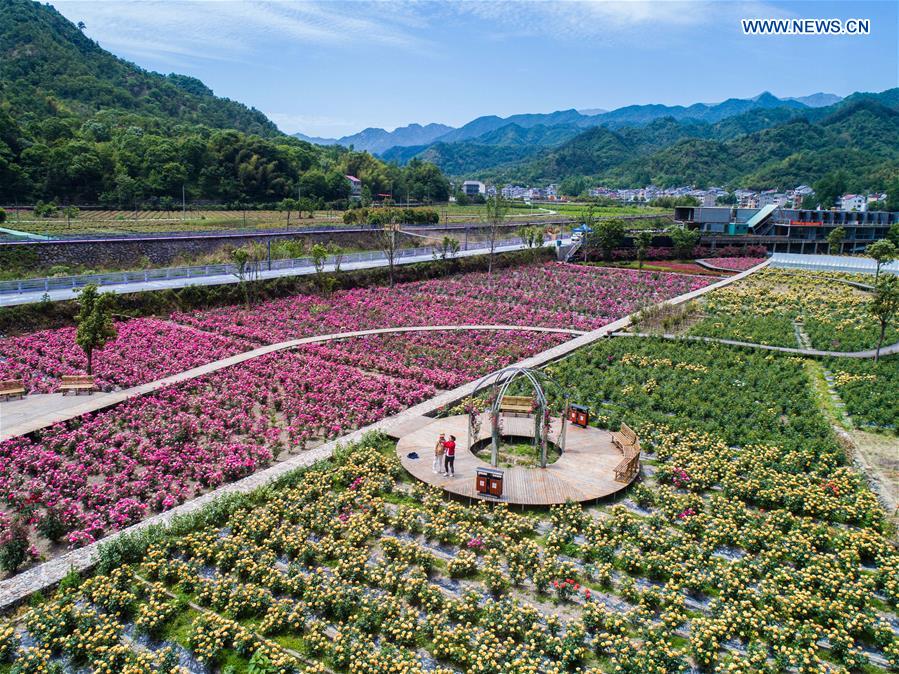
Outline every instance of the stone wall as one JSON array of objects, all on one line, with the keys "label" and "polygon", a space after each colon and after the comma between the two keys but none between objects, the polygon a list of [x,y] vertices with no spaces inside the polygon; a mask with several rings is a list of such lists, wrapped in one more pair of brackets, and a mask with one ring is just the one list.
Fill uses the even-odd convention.
[{"label": "stone wall", "polygon": [[[301,240],[309,247],[316,243],[332,243],[348,248],[373,250],[378,248],[375,234],[359,230],[336,230],[328,232],[319,231],[307,234],[247,234],[229,235],[215,234],[186,237],[145,237],[122,239],[95,239],[37,242],[17,242],[0,244],[0,247],[32,252],[36,255],[36,264],[41,267],[83,265],[87,267],[112,268],[141,267],[148,262],[154,266],[169,266],[177,259],[192,259],[228,248],[236,248],[255,243],[265,246],[270,242],[281,240]],[[407,237],[400,234],[401,245],[422,245],[417,237]]]}]

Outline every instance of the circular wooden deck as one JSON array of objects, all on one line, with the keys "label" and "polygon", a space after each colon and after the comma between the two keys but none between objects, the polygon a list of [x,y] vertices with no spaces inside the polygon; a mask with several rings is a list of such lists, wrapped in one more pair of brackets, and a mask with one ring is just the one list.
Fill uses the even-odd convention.
[{"label": "circular wooden deck", "polygon": [[[457,496],[518,505],[545,506],[564,503],[568,501],[587,502],[607,497],[627,487],[629,483],[616,482],[614,478],[614,468],[623,459],[622,452],[613,444],[610,431],[590,427],[585,429],[569,424],[566,431],[566,449],[558,460],[544,468],[501,468],[504,474],[504,493],[501,499],[477,494],[475,481],[477,469],[492,467],[468,451],[468,422],[465,414],[446,418],[435,419],[402,436],[397,443],[396,451],[404,468],[416,478]],[[435,474],[432,469],[435,444],[440,432],[456,435],[457,453],[455,464],[455,477],[445,477],[441,474]],[[409,453],[417,453],[418,459],[409,458]]]}]

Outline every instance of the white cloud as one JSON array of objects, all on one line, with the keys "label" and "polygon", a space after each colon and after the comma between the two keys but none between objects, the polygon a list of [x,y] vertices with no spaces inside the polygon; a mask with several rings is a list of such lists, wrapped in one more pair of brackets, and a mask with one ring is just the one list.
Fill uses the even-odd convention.
[{"label": "white cloud", "polygon": [[87,34],[103,45],[118,53],[153,57],[169,61],[178,56],[215,59],[239,60],[268,41],[289,41],[307,45],[322,45],[351,48],[359,44],[378,44],[394,48],[418,49],[423,43],[415,30],[415,17],[404,8],[378,3],[298,1],[180,0],[58,0],[54,4],[70,21],[85,21]]},{"label": "white cloud", "polygon": [[782,11],[764,2],[739,2],[700,0],[503,0],[492,1],[473,0],[449,5],[446,11],[467,13],[481,20],[493,22],[500,36],[506,38],[526,36],[547,39],[566,39],[591,38],[604,42],[629,40],[635,36],[642,36],[650,40],[644,46],[653,46],[651,40],[673,38],[684,29],[708,25],[727,25],[730,21],[736,28],[738,19],[751,9],[754,15],[777,17],[783,15]]}]

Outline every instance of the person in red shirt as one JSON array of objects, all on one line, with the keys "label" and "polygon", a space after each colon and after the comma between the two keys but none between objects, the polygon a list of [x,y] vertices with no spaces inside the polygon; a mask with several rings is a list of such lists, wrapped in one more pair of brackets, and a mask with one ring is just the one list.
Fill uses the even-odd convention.
[{"label": "person in red shirt", "polygon": [[454,463],[456,451],[456,439],[454,435],[450,435],[449,440],[444,443],[445,461],[445,469],[444,476],[450,476],[454,477]]}]

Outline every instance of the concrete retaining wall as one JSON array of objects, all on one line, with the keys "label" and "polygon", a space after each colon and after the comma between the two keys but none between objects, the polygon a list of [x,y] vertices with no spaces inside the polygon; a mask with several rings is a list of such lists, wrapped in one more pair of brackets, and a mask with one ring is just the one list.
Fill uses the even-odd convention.
[{"label": "concrete retaining wall", "polygon": [[[355,230],[344,231],[338,230],[333,232],[274,234],[270,233],[230,235],[216,234],[187,237],[146,237],[123,239],[109,239],[32,242],[18,242],[3,244],[4,248],[33,252],[36,256],[36,263],[41,266],[68,265],[81,265],[100,268],[112,266],[121,267],[131,266],[139,267],[148,262],[155,266],[170,266],[177,257],[186,260],[213,253],[227,247],[235,248],[255,243],[265,246],[274,241],[283,240],[303,241],[308,247],[317,243],[333,243],[347,248],[374,249],[378,247],[374,234]],[[417,238],[401,236],[402,243],[417,244]]]}]

